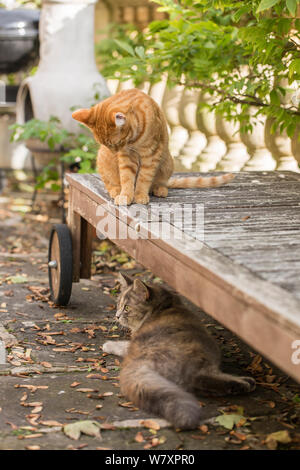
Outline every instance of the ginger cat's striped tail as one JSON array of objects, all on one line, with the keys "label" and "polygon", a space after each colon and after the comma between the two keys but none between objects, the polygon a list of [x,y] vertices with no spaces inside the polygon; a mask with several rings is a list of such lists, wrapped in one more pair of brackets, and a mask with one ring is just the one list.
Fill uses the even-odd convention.
[{"label": "ginger cat's striped tail", "polygon": [[169,181],[167,186],[170,188],[179,188],[177,189],[192,188],[213,187],[220,186],[229,182],[234,179],[235,175],[231,173],[227,173],[219,176],[211,176],[205,177],[199,176],[175,177],[171,177]]}]

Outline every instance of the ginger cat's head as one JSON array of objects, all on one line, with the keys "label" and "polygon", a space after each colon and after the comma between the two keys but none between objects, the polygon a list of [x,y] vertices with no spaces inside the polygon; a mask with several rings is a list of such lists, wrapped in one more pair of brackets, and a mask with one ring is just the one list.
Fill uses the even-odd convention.
[{"label": "ginger cat's head", "polygon": [[97,142],[104,145],[113,150],[116,150],[123,145],[128,133],[128,127],[125,114],[120,111],[108,109],[102,102],[89,109],[80,109],[72,113],[72,117],[86,126],[93,132],[94,137]]}]

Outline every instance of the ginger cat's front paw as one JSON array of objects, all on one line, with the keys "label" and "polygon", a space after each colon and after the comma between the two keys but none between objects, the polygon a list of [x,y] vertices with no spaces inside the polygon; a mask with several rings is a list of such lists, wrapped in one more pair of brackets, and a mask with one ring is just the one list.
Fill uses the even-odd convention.
[{"label": "ginger cat's front paw", "polygon": [[167,197],[168,193],[168,188],[164,186],[161,186],[153,188],[153,194],[158,197]]},{"label": "ginger cat's front paw", "polygon": [[129,205],[132,203],[133,199],[134,198],[127,195],[121,193],[115,197],[114,202],[117,205]]},{"label": "ginger cat's front paw", "polygon": [[119,194],[120,196],[121,191],[121,187],[114,187],[109,190],[109,194],[112,199],[115,199]]},{"label": "ginger cat's front paw", "polygon": [[138,204],[142,204],[144,205],[148,204],[150,199],[148,194],[140,193],[136,193],[134,197],[134,202]]}]

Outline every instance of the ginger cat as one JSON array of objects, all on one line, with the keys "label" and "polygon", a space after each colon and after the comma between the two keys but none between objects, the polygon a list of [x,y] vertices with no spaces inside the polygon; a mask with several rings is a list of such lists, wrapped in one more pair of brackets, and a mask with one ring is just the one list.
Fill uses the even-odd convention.
[{"label": "ginger cat", "polygon": [[200,424],[203,414],[202,410],[197,400],[196,395],[220,396],[228,394],[248,393],[255,389],[255,380],[250,377],[240,377],[222,372],[220,368],[221,356],[218,346],[214,340],[203,327],[199,317],[183,305],[179,297],[161,286],[151,286],[138,279],[133,280],[127,276],[120,275],[121,292],[118,298],[116,317],[120,324],[131,330],[132,334],[131,341],[107,341],[103,346],[103,352],[124,356],[120,376],[121,392],[138,407],[161,416],[173,424],[175,428],[187,429],[196,428]]},{"label": "ginger cat", "polygon": [[168,131],[165,117],[156,102],[149,96],[137,89],[123,90],[89,109],[81,109],[74,112],[71,116],[91,129],[97,142],[102,144],[98,152],[97,163],[98,170],[109,194],[113,198],[116,205],[128,205],[132,203],[145,204],[149,203],[149,192],[159,197],[166,197],[168,193],[168,187],[175,188],[182,188],[218,186],[227,182],[235,177],[231,174],[209,177],[196,177],[170,178],[173,172],[173,161],[168,148]]}]

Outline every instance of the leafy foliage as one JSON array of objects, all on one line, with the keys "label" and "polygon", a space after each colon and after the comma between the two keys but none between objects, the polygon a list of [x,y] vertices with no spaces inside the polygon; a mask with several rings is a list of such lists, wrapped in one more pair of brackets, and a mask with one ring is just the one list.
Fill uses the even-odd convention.
[{"label": "leafy foliage", "polygon": [[24,124],[14,124],[9,128],[13,130],[11,140],[18,141],[23,140],[34,139],[34,138],[47,143],[50,150],[54,150],[56,144],[63,145],[71,137],[70,133],[61,127],[60,121],[56,116],[51,116],[48,122],[36,119],[32,119],[28,121]]},{"label": "leafy foliage", "polygon": [[[299,0],[151,0],[160,5],[159,10],[168,13],[168,19],[152,22],[142,35],[131,26],[127,29],[111,29],[111,39],[106,41],[103,47],[99,46],[97,50],[102,56],[102,73],[107,77],[116,77],[122,80],[133,79],[136,86],[145,80],[152,82],[159,81],[163,75],[167,73],[169,85],[182,84],[190,88],[199,88],[211,95],[211,104],[205,105],[229,119],[240,122],[242,131],[252,131],[253,120],[265,115],[273,119],[272,131],[285,130],[290,137],[299,129],[300,119],[299,100],[294,98],[296,94],[295,88],[300,85],[300,19],[295,16]],[[256,110],[250,117],[250,108]]]},{"label": "leafy foliage", "polygon": [[[23,124],[14,124],[9,128],[13,130],[11,137],[11,141],[25,141],[29,139],[37,139],[42,142],[46,142],[50,151],[54,151],[58,147],[61,152],[60,160],[66,163],[70,166],[76,167],[79,173],[90,173],[94,171],[98,145],[94,140],[92,136],[83,132],[76,135],[63,128],[60,120],[56,116],[51,116],[48,122],[36,119],[32,119]],[[60,186],[56,183],[59,178],[59,173],[56,167],[58,163],[54,155],[53,160],[44,168],[38,178],[37,188],[43,188],[46,184],[51,183],[51,190],[59,190]]]}]

